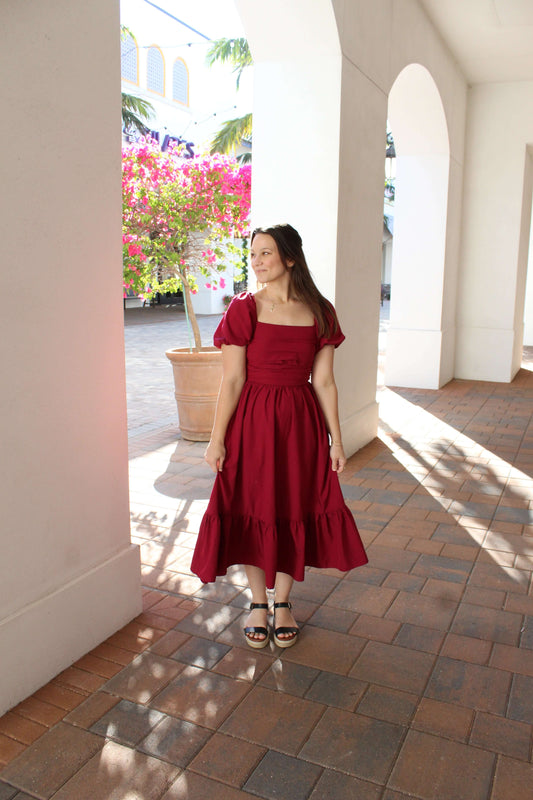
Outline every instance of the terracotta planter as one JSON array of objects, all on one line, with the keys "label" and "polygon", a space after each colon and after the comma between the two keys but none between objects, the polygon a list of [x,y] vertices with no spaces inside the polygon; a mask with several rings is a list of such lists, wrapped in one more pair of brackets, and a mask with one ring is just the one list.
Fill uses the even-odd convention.
[{"label": "terracotta planter", "polygon": [[188,348],[177,348],[166,351],[166,355],[172,364],[174,377],[175,391],[181,434],[186,439],[194,441],[209,441],[214,420],[217,396],[222,376],[222,352],[215,347],[206,347],[197,352],[190,352]]}]

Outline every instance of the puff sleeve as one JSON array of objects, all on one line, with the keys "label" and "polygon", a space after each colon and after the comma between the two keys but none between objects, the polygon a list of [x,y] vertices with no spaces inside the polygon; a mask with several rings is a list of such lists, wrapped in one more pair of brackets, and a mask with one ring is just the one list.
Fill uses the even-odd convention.
[{"label": "puff sleeve", "polygon": [[251,293],[244,292],[234,297],[229,306],[214,334],[213,341],[215,347],[221,348],[223,344],[230,345],[247,346],[252,339],[255,328],[256,314],[255,305],[255,301]]},{"label": "puff sleeve", "polygon": [[337,332],[329,336],[325,335],[319,337],[317,349],[318,351],[326,345],[332,345],[336,348],[345,340],[345,336],[342,331],[338,322],[336,314],[332,306],[331,309],[331,313],[337,324]]}]

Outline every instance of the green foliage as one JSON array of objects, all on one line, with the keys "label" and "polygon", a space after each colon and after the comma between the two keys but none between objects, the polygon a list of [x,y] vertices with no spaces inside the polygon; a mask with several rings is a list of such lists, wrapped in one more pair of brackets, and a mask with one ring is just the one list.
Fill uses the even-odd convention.
[{"label": "green foliage", "polygon": [[207,53],[206,58],[206,62],[210,66],[217,62],[230,64],[234,67],[233,72],[237,73],[236,84],[237,89],[239,89],[240,83],[240,79],[245,68],[252,65],[253,61],[247,40],[243,38],[227,39],[223,38],[214,41]]}]

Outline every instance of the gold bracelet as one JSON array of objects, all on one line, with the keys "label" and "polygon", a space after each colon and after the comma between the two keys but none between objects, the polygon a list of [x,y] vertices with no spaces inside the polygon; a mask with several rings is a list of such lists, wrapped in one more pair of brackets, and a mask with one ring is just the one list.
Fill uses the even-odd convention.
[{"label": "gold bracelet", "polygon": [[332,440],[331,443],[331,445],[338,445],[342,446],[342,442],[337,442]]}]

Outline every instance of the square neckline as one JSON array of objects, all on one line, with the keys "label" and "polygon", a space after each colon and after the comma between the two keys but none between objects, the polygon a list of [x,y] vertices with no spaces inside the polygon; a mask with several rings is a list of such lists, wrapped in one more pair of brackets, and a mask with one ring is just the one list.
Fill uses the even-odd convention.
[{"label": "square neckline", "polygon": [[307,329],[316,329],[316,320],[310,325],[294,325],[279,323],[271,323],[260,321],[258,318],[258,311],[255,296],[251,291],[249,295],[253,303],[255,314],[256,324],[266,325],[273,327],[298,328]]}]

